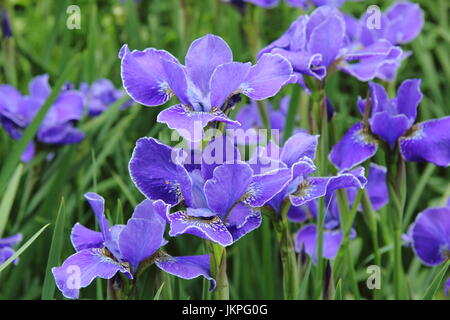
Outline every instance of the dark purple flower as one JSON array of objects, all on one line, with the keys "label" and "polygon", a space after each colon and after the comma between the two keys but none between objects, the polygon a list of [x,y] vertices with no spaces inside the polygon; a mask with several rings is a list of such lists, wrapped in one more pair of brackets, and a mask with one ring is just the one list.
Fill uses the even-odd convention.
[{"label": "dark purple flower", "polygon": [[[110,80],[106,79],[99,79],[90,85],[86,83],[80,83],[80,92],[83,96],[84,104],[88,114],[91,117],[99,115],[105,111],[115,102],[121,98],[125,96],[125,92],[119,89],[116,89],[114,85]],[[122,109],[129,107],[132,103],[131,99],[122,105]]]},{"label": "dark purple flower", "polygon": [[[0,238],[0,265],[2,264],[12,256],[15,254],[13,247],[17,244],[22,240],[22,236],[19,232],[18,234],[8,237],[4,238]],[[16,264],[18,263],[18,258],[16,258],[13,263]]]},{"label": "dark purple flower", "polygon": [[56,284],[65,297],[75,299],[79,297],[79,289],[86,287],[96,278],[110,279],[118,272],[124,273],[128,278],[132,279],[143,260],[149,260],[162,270],[184,279],[191,279],[202,276],[211,281],[211,290],[215,288],[215,281],[209,274],[209,255],[173,257],[159,249],[168,242],[163,238],[166,223],[163,217],[168,213],[169,206],[162,201],[145,200],[138,205],[126,225],[115,225],[111,227],[104,213],[104,199],[96,193],[88,193],[84,196],[89,202],[94,212],[101,232],[93,231],[78,223],[74,225],[71,235],[71,240],[76,253],[65,260],[62,266],[52,268],[52,272],[55,278]]},{"label": "dark purple flower", "polygon": [[412,230],[413,249],[418,258],[425,264],[429,266],[435,266],[441,264],[450,259],[450,207],[440,207],[436,208],[429,208],[420,213],[417,217],[413,225]]},{"label": "dark purple flower", "polygon": [[371,80],[376,77],[387,79],[387,70],[396,70],[401,60],[402,51],[399,47],[395,47],[386,40],[382,39],[368,46],[361,46],[348,42],[346,36],[346,20],[339,10],[330,6],[323,6],[316,9],[310,16],[306,15],[300,16],[281,37],[259,52],[260,56],[267,53],[277,53],[288,59],[291,63],[297,76],[297,81],[309,92],[303,79],[304,75],[313,77],[321,81],[327,76],[327,70],[334,66],[343,70],[363,81]]},{"label": "dark purple flower", "polygon": [[[6,85],[0,85],[0,122],[4,128],[13,139],[20,139],[25,128],[30,124],[50,93],[51,89],[48,82],[48,75],[43,75],[33,78],[29,85],[29,90],[30,94],[27,96],[22,96],[20,92],[12,86]],[[62,91],[55,102],[50,108],[40,126],[36,135],[36,140],[41,143],[58,145],[79,143],[84,138],[84,134],[75,128],[73,123],[81,119],[83,115],[83,104],[81,96],[76,91]],[[34,155],[34,143],[32,141],[22,156],[22,161],[28,161],[32,159]]]},{"label": "dark purple flower", "polygon": [[140,191],[149,199],[161,199],[171,205],[182,204],[186,209],[173,213],[167,214],[166,218],[170,225],[170,236],[176,236],[186,233],[205,238],[224,246],[230,245],[249,232],[259,227],[261,221],[260,208],[286,186],[290,178],[290,170],[286,168],[279,168],[264,174],[255,174],[250,165],[240,161],[240,153],[229,139],[221,137],[210,142],[205,148],[200,156],[199,162],[195,163],[195,159],[189,158],[185,151],[167,146],[152,138],[142,138],[138,140],[129,165],[131,177]]},{"label": "dark purple flower", "polygon": [[[371,114],[368,120],[369,127],[360,122],[354,125],[332,149],[328,159],[339,169],[348,169],[372,157],[376,152],[381,141],[385,142],[389,149],[393,150],[398,145],[403,158],[407,161],[427,161],[439,166],[448,166],[450,162],[450,116],[414,124],[417,116],[417,108],[423,96],[420,90],[420,79],[411,79],[403,82],[398,91],[397,97],[390,99],[382,86],[375,83],[370,83]],[[359,99],[358,105],[362,115],[366,105],[366,100]]]},{"label": "dark purple flower", "polygon": [[202,129],[211,122],[216,121],[234,124],[239,123],[230,119],[224,112],[231,107],[229,102],[241,93],[255,100],[261,100],[273,96],[286,84],[292,80],[292,68],[289,62],[280,55],[268,54],[261,56],[256,65],[245,63],[233,62],[232,52],[224,40],[217,36],[209,34],[192,42],[185,58],[185,66],[181,65],[175,57],[163,50],[147,49],[143,51],[130,51],[127,45],[123,46],[119,54],[122,61],[121,68],[124,87],[128,94],[138,103],[148,106],[157,106],[163,104],[175,95],[180,103],[161,112],[158,116],[158,121],[167,124],[171,129],[175,129],[184,137],[191,141],[201,141],[203,133]]},{"label": "dark purple flower", "polygon": [[12,37],[12,32],[10,23],[8,15],[6,8],[2,8],[2,15],[1,19],[2,31],[3,37],[6,38]]},{"label": "dark purple flower", "polygon": [[275,166],[289,168],[291,172],[291,178],[289,184],[271,200],[267,204],[273,208],[276,212],[280,212],[282,205],[286,198],[289,198],[292,205],[296,207],[302,206],[311,201],[330,194],[337,189],[354,187],[361,188],[365,187],[366,181],[363,168],[357,168],[348,172],[341,172],[337,176],[327,177],[318,177],[311,175],[316,171],[316,167],[313,162],[316,152],[318,137],[304,132],[300,132],[290,137],[282,148],[271,142],[266,147],[258,148],[250,160],[253,170],[258,173],[269,170]]}]

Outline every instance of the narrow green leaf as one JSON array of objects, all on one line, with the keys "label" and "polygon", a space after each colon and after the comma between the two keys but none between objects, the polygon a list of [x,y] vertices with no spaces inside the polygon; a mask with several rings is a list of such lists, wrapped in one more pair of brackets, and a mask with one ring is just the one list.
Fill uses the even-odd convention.
[{"label": "narrow green leaf", "polygon": [[335,297],[334,301],[335,300],[343,300],[342,295],[342,279],[339,279],[339,280],[336,286]]},{"label": "narrow green leaf", "polygon": [[300,92],[301,90],[299,85],[294,85],[292,89],[292,92],[289,105],[288,112],[286,117],[284,130],[283,135],[283,142],[287,142],[285,141],[292,135],[295,125],[296,116],[297,116],[299,108],[299,104]]},{"label": "narrow green leaf", "polygon": [[40,235],[50,224],[48,224],[44,226],[37,232],[23,245],[15,252],[15,254],[8,259],[1,265],[0,266],[0,273],[17,258],[37,239]]},{"label": "narrow green leaf", "polygon": [[55,287],[55,283],[52,275],[51,268],[59,264],[62,249],[64,241],[63,241],[65,221],[65,207],[64,198],[62,198],[61,202],[56,219],[55,226],[53,232],[52,240],[49,253],[47,265],[46,272],[41,295],[42,300],[48,300],[53,299],[54,295]]},{"label": "narrow green leaf", "polygon": [[449,268],[450,264],[450,260],[448,260],[442,267],[439,271],[426,291],[423,297],[422,296],[422,300],[432,300],[436,292],[440,287],[448,268]]},{"label": "narrow green leaf", "polygon": [[10,211],[14,201],[22,173],[23,168],[23,164],[19,164],[17,167],[15,172],[11,180],[0,204],[0,238],[1,238],[5,229],[9,217]]},{"label": "narrow green leaf", "polygon": [[154,297],[154,300],[159,300],[162,290],[164,286],[165,282],[163,282],[157,291]]}]

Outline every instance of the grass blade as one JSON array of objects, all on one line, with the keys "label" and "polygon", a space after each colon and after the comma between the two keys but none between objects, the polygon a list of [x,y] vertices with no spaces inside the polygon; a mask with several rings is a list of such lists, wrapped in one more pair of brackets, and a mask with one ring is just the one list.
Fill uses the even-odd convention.
[{"label": "grass blade", "polygon": [[21,163],[17,167],[15,172],[11,180],[8,185],[7,191],[6,191],[0,204],[0,238],[1,238],[5,229],[6,225],[8,221],[9,214],[14,201],[17,190],[20,180],[22,174],[23,166]]},{"label": "grass blade", "polygon": [[423,297],[422,296],[422,300],[432,300],[437,290],[439,289],[445,275],[450,265],[450,260],[448,260],[439,271],[438,273],[433,280],[431,284],[426,291]]},{"label": "grass blade", "polygon": [[12,256],[1,265],[0,266],[0,273],[18,257],[38,238],[41,234],[50,224],[48,224],[44,226],[37,232],[23,245],[17,250],[13,256]]},{"label": "grass blade", "polygon": [[55,283],[51,272],[51,268],[58,265],[60,259],[63,243],[64,230],[65,222],[65,207],[64,198],[62,198],[60,206],[58,212],[52,238],[47,265],[45,277],[42,292],[41,298],[44,300],[48,300],[53,299],[54,295],[55,287]]}]

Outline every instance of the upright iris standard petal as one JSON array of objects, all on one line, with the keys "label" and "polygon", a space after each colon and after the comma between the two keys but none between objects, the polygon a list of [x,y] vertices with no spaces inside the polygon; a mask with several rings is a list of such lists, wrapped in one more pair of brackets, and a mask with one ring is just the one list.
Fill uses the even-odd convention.
[{"label": "upright iris standard petal", "polygon": [[165,203],[161,200],[153,201],[147,199],[138,204],[135,209],[131,218],[153,220],[156,215],[162,218],[163,220],[159,220],[161,224],[164,224],[164,221],[169,213],[170,211],[170,205]]},{"label": "upright iris standard petal", "polygon": [[210,280],[210,286],[209,290],[212,291],[215,289],[216,282],[212,277],[210,273],[210,255],[186,256],[180,256],[174,257],[167,254],[162,254],[155,260],[155,264],[162,270],[168,273],[179,277],[185,279],[193,279],[202,276],[208,280]]},{"label": "upright iris standard petal", "polygon": [[122,259],[123,259],[130,263],[132,270],[136,271],[139,265],[144,259],[149,257],[153,254],[164,244],[163,239],[165,224],[163,218],[158,215],[152,215],[149,219],[135,218],[128,220],[126,227],[120,232],[119,241],[119,247]]},{"label": "upright iris standard petal", "polygon": [[185,57],[185,63],[188,76],[199,90],[206,97],[210,91],[210,83],[211,77],[215,69],[220,65],[226,63],[231,62],[233,58],[231,49],[223,39],[214,35],[208,34],[194,41],[191,45]]},{"label": "upright iris standard petal", "polygon": [[294,135],[287,140],[285,144],[281,153],[281,159],[288,167],[292,167],[294,163],[305,157],[312,159],[316,158],[315,157],[319,135],[312,135],[305,133],[301,132]]},{"label": "upright iris standard petal", "polygon": [[167,124],[169,128],[176,130],[183,137],[190,141],[197,142],[203,139],[203,128],[207,126],[210,122],[217,121],[223,122],[235,125],[239,125],[239,123],[227,117],[220,109],[214,108],[207,112],[195,111],[190,106],[178,104],[167,109],[159,113],[157,119],[158,122]]},{"label": "upright iris standard petal", "polygon": [[109,223],[104,213],[105,211],[105,203],[104,198],[97,194],[92,192],[87,192],[84,196],[89,203],[91,207],[94,212],[96,218],[101,232],[105,241],[111,238],[110,234]]},{"label": "upright iris standard petal", "polygon": [[80,251],[66,259],[62,266],[52,268],[52,272],[55,278],[56,284],[58,288],[66,298],[77,299],[79,296],[79,289],[87,287],[96,278],[110,279],[118,272],[128,273],[128,269],[111,258],[104,254],[104,250],[99,248],[93,248]]},{"label": "upright iris standard petal", "polygon": [[357,123],[349,129],[349,130],[342,138],[332,149],[329,155],[329,159],[333,164],[336,167],[342,170],[345,169],[349,169],[356,165],[357,165],[370,158],[375,154],[378,148],[378,143],[370,134],[364,126],[363,123]]},{"label": "upright iris standard petal", "polygon": [[424,16],[423,12],[418,4],[407,2],[398,2],[393,5],[387,10],[385,14],[390,23],[386,31],[385,37],[393,43],[406,43],[412,41],[420,32],[424,23]]},{"label": "upright iris standard petal", "polygon": [[97,232],[85,227],[79,223],[76,223],[72,229],[71,236],[71,241],[73,246],[76,251],[80,251],[84,249],[95,248],[102,248],[104,245],[104,240],[103,236],[101,232]]},{"label": "upright iris standard petal", "polygon": [[430,266],[438,265],[449,259],[450,255],[450,208],[446,207],[440,208],[431,208],[427,209],[418,215],[416,219],[412,230],[413,248],[416,254],[423,263]]},{"label": "upright iris standard petal", "polygon": [[409,128],[409,120],[407,116],[403,114],[393,115],[389,114],[388,111],[384,111],[375,114],[370,121],[371,128],[372,132],[388,143],[391,149],[393,149],[397,142],[398,138],[405,134]]},{"label": "upright iris standard petal", "polygon": [[227,216],[234,205],[243,198],[247,191],[252,180],[253,172],[249,165],[244,163],[238,163],[234,164],[224,164],[216,168],[213,174],[213,178],[207,181],[204,188],[209,208],[217,214],[223,219]]},{"label": "upright iris standard petal", "polygon": [[[322,62],[325,67],[329,67],[336,59],[342,46],[345,34],[345,22],[338,10],[330,10],[333,12],[326,14],[323,20],[313,28],[309,36],[309,40],[307,48],[310,53],[315,54],[321,54],[322,58]],[[320,10],[320,8],[313,13],[309,25],[316,17]],[[332,31],[332,35],[330,35],[330,31]]]},{"label": "upright iris standard petal", "polygon": [[51,89],[49,83],[49,76],[46,74],[33,78],[29,85],[29,90],[31,97],[42,100],[46,100],[51,91]]},{"label": "upright iris standard petal", "polygon": [[226,101],[229,97],[235,94],[239,93],[239,89],[241,85],[244,81],[249,73],[250,69],[252,68],[250,63],[229,62],[221,65],[216,68],[212,74],[210,86],[211,86],[211,92],[210,103],[212,107],[220,108]]},{"label": "upright iris standard petal", "polygon": [[418,106],[423,97],[420,89],[421,81],[420,79],[408,79],[403,82],[400,86],[398,90],[397,99],[398,111],[403,114],[407,116],[409,120],[409,127],[413,124],[416,119]]},{"label": "upright iris standard petal", "polygon": [[171,54],[163,50],[149,49],[142,51],[135,50],[130,52],[125,44],[124,48],[127,50],[120,50],[125,53],[122,58],[121,67],[121,74],[124,87],[128,94],[136,101],[141,104],[148,106],[157,106],[163,104],[172,97],[172,92],[168,84],[168,76],[162,60],[167,60],[177,64],[178,62]]},{"label": "upright iris standard petal", "polygon": [[280,55],[276,54],[264,54],[259,59],[256,65],[252,66],[246,78],[240,87],[240,91],[245,95],[254,100],[262,100],[274,96],[286,84],[292,80],[292,67],[288,60]]},{"label": "upright iris standard petal", "polygon": [[160,199],[169,204],[173,205],[178,203],[184,198],[187,202],[191,201],[191,182],[187,171],[182,164],[185,153],[180,150],[169,147],[152,138],[142,138],[137,141],[129,166],[130,174],[136,186],[147,198],[156,200]]},{"label": "upright iris standard petal", "polygon": [[399,141],[400,151],[406,161],[426,161],[436,165],[445,167],[450,165],[450,116],[442,118],[430,120],[416,124],[412,128],[405,136],[401,137]]}]

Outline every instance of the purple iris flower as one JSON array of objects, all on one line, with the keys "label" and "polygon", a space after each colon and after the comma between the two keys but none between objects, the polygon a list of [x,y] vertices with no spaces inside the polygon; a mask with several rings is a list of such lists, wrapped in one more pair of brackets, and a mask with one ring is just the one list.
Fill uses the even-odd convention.
[{"label": "purple iris flower", "polygon": [[277,53],[287,58],[291,63],[297,76],[297,80],[308,92],[303,75],[310,76],[322,81],[326,76],[328,71],[336,67],[351,74],[362,81],[367,81],[376,77],[386,80],[392,80],[392,74],[385,72],[387,65],[398,67],[402,56],[401,48],[393,46],[388,40],[381,39],[368,46],[361,46],[349,43],[346,32],[346,19],[337,8],[326,6],[321,6],[310,15],[301,15],[282,36],[260,51],[259,56],[268,53]]},{"label": "purple iris flower", "polygon": [[[380,143],[384,141],[389,149],[393,150],[398,145],[403,158],[407,161],[427,161],[439,166],[448,166],[450,162],[450,116],[414,124],[417,116],[417,108],[423,96],[420,90],[420,79],[410,79],[403,82],[398,90],[397,97],[390,99],[382,86],[375,83],[369,83],[371,104],[371,113],[366,126],[362,121],[355,124],[332,149],[328,159],[339,169],[348,169],[372,157],[376,152]],[[363,116],[365,108],[366,101],[359,98],[358,107]]]},{"label": "purple iris flower", "polygon": [[380,18],[380,28],[368,28],[371,24],[369,20],[370,18],[370,14],[366,14],[360,19],[358,27],[358,37],[363,45],[368,46],[374,43],[380,39],[385,39],[395,45],[398,44],[404,44],[413,40],[421,31],[424,24],[424,16],[423,12],[418,4],[404,1],[393,4]]},{"label": "purple iris flower", "polygon": [[429,208],[418,214],[413,224],[412,231],[413,249],[417,257],[427,266],[435,266],[441,264],[450,259],[450,206],[445,207]]},{"label": "purple iris flower", "polygon": [[269,168],[275,167],[288,168],[291,173],[289,184],[267,203],[275,212],[280,213],[283,203],[286,199],[290,200],[292,206],[288,215],[295,215],[298,208],[307,205],[314,205],[309,203],[324,196],[326,197],[332,194],[334,190],[344,188],[364,188],[367,181],[364,175],[364,168],[356,168],[351,171],[339,173],[337,176],[327,177],[319,177],[311,175],[316,171],[316,167],[313,162],[316,152],[318,137],[317,135],[310,135],[304,132],[300,132],[290,137],[282,148],[271,142],[265,147],[259,148],[253,155],[250,161],[255,173],[265,172]]},{"label": "purple iris flower", "polygon": [[[0,265],[2,264],[12,256],[15,254],[13,247],[17,244],[22,240],[22,236],[19,232],[18,234],[8,237],[4,238],[0,238]],[[18,263],[18,258],[16,258],[13,263],[16,264]]]},{"label": "purple iris flower", "polygon": [[76,253],[65,260],[62,266],[52,268],[52,272],[55,278],[56,285],[65,297],[75,299],[79,297],[79,289],[86,287],[96,278],[110,279],[119,272],[125,274],[131,280],[143,261],[152,262],[159,268],[164,271],[184,279],[191,279],[202,276],[211,281],[211,291],[215,286],[215,281],[209,274],[209,255],[172,257],[159,249],[168,243],[163,237],[166,223],[163,217],[170,207],[162,201],[145,200],[138,205],[126,225],[115,225],[111,227],[104,213],[105,207],[103,198],[95,193],[86,193],[85,197],[91,205],[100,228],[100,232],[93,231],[78,223],[74,225],[71,235],[71,241]]},{"label": "purple iris flower", "polygon": [[241,93],[255,100],[261,100],[275,95],[282,87],[293,79],[292,68],[289,62],[280,55],[268,54],[261,56],[256,65],[245,63],[233,62],[232,52],[224,40],[217,36],[208,34],[194,41],[187,52],[184,67],[168,52],[151,48],[143,51],[130,51],[127,45],[123,46],[119,54],[122,61],[121,65],[123,85],[128,94],[138,103],[148,106],[157,106],[163,104],[175,95],[180,103],[162,111],[158,116],[158,122],[167,124],[171,129],[175,129],[184,137],[191,141],[201,141],[203,132],[201,130],[211,122],[216,121],[234,124],[239,123],[228,118],[225,113],[234,105],[237,96]]},{"label": "purple iris flower", "polygon": [[[335,194],[333,193],[325,196],[325,206],[326,212],[324,224],[323,249],[323,257],[329,259],[334,259],[341,245],[343,237],[343,233],[340,229],[340,216],[339,209]],[[367,180],[366,189],[372,206],[376,211],[388,203],[388,193],[386,181],[386,168],[375,164],[371,164]],[[304,251],[316,261],[316,256],[317,226],[314,224],[307,224],[300,229],[297,234],[295,247],[297,252]],[[297,210],[288,212],[288,217],[291,221],[298,222],[302,222],[308,219],[317,219],[317,202],[313,201],[296,209]],[[351,187],[346,189],[350,204],[353,204],[357,191],[356,187]],[[350,239],[356,238],[356,231],[352,229],[350,235]]]},{"label": "purple iris flower", "polygon": [[[125,92],[119,89],[116,89],[114,85],[110,80],[106,79],[98,79],[90,85],[87,83],[80,83],[80,92],[83,96],[84,104],[90,117],[98,116],[105,111],[115,102],[121,98],[125,96]],[[128,108],[133,104],[131,99],[122,105],[122,109]]]},{"label": "purple iris flower", "polygon": [[[29,86],[30,95],[24,96],[16,89],[9,85],[0,85],[0,122],[3,127],[12,138],[16,140],[20,139],[24,130],[32,121],[37,113],[44,103],[51,91],[48,81],[48,75],[43,75],[35,77],[30,83]],[[81,96],[76,91],[63,91],[58,97],[54,104],[50,108],[40,126],[36,135],[36,141],[45,144],[57,145],[78,143],[84,139],[84,134],[74,127],[74,122],[80,120],[83,115],[83,104]],[[31,142],[22,156],[22,160],[26,162],[33,158],[35,150],[35,143]]]},{"label": "purple iris flower", "polygon": [[284,188],[290,178],[290,170],[286,168],[276,168],[263,174],[255,173],[249,164],[241,161],[239,151],[231,140],[226,137],[222,136],[213,140],[207,145],[198,158],[193,157],[183,150],[167,146],[152,138],[142,138],[138,140],[131,159],[129,167],[131,176],[138,189],[149,199],[160,199],[173,206],[180,204],[184,209],[165,215],[170,227],[169,235],[176,236],[187,233],[210,240],[225,247],[230,245],[249,232],[257,228],[261,223],[260,208]]},{"label": "purple iris flower", "polygon": [[[347,0],[286,0],[287,4],[292,7],[296,7],[306,9],[310,5],[321,6],[326,5],[330,6],[339,7],[343,5]],[[261,7],[266,8],[272,8],[276,6],[279,2],[279,0],[221,0],[224,2],[230,2],[235,5],[239,7],[243,6],[245,2],[254,4]],[[352,0],[355,1],[360,1],[358,0]]]}]

